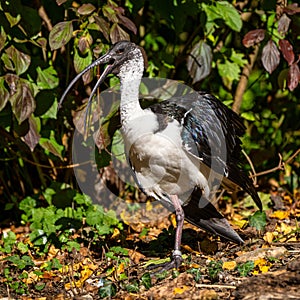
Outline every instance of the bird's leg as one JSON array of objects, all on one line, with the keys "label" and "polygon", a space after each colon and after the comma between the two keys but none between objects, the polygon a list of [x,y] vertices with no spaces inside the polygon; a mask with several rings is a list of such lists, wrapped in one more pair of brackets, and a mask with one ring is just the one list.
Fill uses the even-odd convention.
[{"label": "bird's leg", "polygon": [[174,250],[172,254],[172,258],[170,262],[165,263],[157,265],[149,266],[148,265],[148,269],[152,269],[161,268],[158,273],[174,268],[179,268],[182,262],[182,254],[180,250],[181,246],[181,242],[182,232],[184,221],[184,212],[177,195],[170,195],[170,198],[172,202],[175,209],[177,227],[176,228],[175,239]]},{"label": "bird's leg", "polygon": [[176,221],[177,225],[176,229],[175,240],[174,250],[172,255],[173,259],[174,265],[178,269],[182,262],[182,254],[180,250],[181,246],[182,231],[184,222],[184,212],[181,205],[177,195],[170,195],[170,198],[174,206],[176,215]]}]

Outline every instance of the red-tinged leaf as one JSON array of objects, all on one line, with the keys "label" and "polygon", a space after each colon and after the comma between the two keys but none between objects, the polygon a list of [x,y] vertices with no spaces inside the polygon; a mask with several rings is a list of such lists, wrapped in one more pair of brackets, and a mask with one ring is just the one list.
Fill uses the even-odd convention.
[{"label": "red-tinged leaf", "polygon": [[28,119],[29,123],[29,130],[27,133],[22,139],[28,146],[33,153],[33,151],[34,149],[39,142],[40,138],[40,135],[38,131],[38,125],[36,120],[32,117],[31,117]]},{"label": "red-tinged leaf", "polygon": [[276,69],[280,62],[280,53],[277,48],[276,44],[271,40],[269,40],[269,41],[264,47],[262,51],[262,55],[261,59],[264,67],[270,74]]},{"label": "red-tinged leaf", "polygon": [[94,10],[96,10],[95,6],[89,3],[88,4],[84,4],[79,7],[77,11],[80,15],[87,15],[91,14]]},{"label": "red-tinged leaf", "polygon": [[81,36],[78,42],[78,47],[79,49],[82,54],[86,54],[88,50],[89,49],[93,42],[92,36],[89,34]]},{"label": "red-tinged leaf", "polygon": [[257,29],[255,30],[249,31],[244,37],[242,43],[243,41],[243,45],[248,48],[262,41],[265,37],[265,30],[263,29]]},{"label": "red-tinged leaf", "polygon": [[299,67],[297,63],[295,63],[291,65],[289,69],[287,81],[287,85],[290,91],[292,91],[298,86],[300,78],[300,72]]},{"label": "red-tinged leaf", "polygon": [[290,4],[287,6],[283,8],[283,12],[284,12],[290,15],[293,15],[297,13],[300,13],[300,6],[299,8],[297,3],[293,3],[291,4]]},{"label": "red-tinged leaf", "polygon": [[189,73],[193,79],[193,83],[197,82],[203,79],[209,75],[211,71],[212,59],[212,51],[211,47],[202,40],[199,41],[193,48],[188,58],[187,62],[187,66]]},{"label": "red-tinged leaf", "polygon": [[68,43],[72,37],[73,31],[73,26],[71,21],[67,21],[65,22],[61,22],[55,25],[51,31],[49,35],[49,42],[51,50],[55,50],[60,48]]},{"label": "red-tinged leaf", "polygon": [[0,112],[6,105],[10,95],[8,90],[6,89],[5,85],[5,81],[4,77],[0,77]]},{"label": "red-tinged leaf", "polygon": [[98,16],[94,16],[94,18],[96,22],[100,28],[100,30],[107,41],[110,41],[109,38],[110,27],[108,22],[103,19],[103,18]]},{"label": "red-tinged leaf", "polygon": [[119,21],[120,25],[121,24],[131,31],[135,34],[137,33],[137,28],[135,24],[128,18],[124,16],[120,15],[118,15]]},{"label": "red-tinged leaf", "polygon": [[295,56],[293,51],[293,47],[288,40],[279,40],[279,48],[281,51],[283,55],[283,56],[290,66],[291,65],[292,65],[295,59]]},{"label": "red-tinged leaf", "polygon": [[110,35],[111,40],[113,44],[119,41],[124,40],[130,40],[129,34],[122,29],[117,23],[114,23],[111,28]]},{"label": "red-tinged leaf", "polygon": [[25,72],[28,68],[31,62],[31,57],[28,55],[18,50],[13,46],[8,47],[5,51],[9,58],[13,63],[15,68],[15,73],[16,71],[17,75],[20,75]]},{"label": "red-tinged leaf", "polygon": [[14,74],[6,74],[5,76],[5,80],[8,85],[8,86],[10,90],[10,94],[11,96],[17,92],[17,88],[19,84],[19,76],[18,76]]},{"label": "red-tinged leaf", "polygon": [[9,101],[10,101],[12,106],[12,110],[17,119],[19,123],[21,123],[25,120],[30,117],[30,115],[34,112],[35,108],[35,103],[33,95],[33,93],[27,83],[23,81],[22,83],[21,80],[17,86],[17,89],[15,93],[10,97]]},{"label": "red-tinged leaf", "polygon": [[41,48],[46,49],[47,43],[47,39],[43,37],[41,37],[36,40],[36,41]]},{"label": "red-tinged leaf", "polygon": [[278,22],[278,31],[281,35],[285,35],[287,32],[288,31],[291,20],[286,14],[283,14],[280,18]]},{"label": "red-tinged leaf", "polygon": [[24,79],[20,79],[17,75],[10,74],[5,75],[5,80],[9,87],[10,93],[9,100],[12,106],[12,110],[16,117],[19,123],[21,123],[25,120],[34,112],[35,108],[35,103],[33,95],[33,92],[30,87],[28,82]]},{"label": "red-tinged leaf", "polygon": [[112,7],[109,5],[104,5],[102,8],[103,15],[111,22],[114,23],[118,23],[117,13],[116,12],[113,7]]}]

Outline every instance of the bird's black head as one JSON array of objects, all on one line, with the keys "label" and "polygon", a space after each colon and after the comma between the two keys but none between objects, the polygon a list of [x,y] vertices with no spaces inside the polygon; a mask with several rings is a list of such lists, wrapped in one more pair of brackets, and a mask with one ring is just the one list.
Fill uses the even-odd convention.
[{"label": "bird's black head", "polygon": [[145,69],[147,66],[147,60],[146,55],[143,49],[135,44],[129,41],[120,41],[113,45],[108,52],[96,60],[81,72],[74,78],[66,89],[59,102],[59,109],[65,97],[72,87],[82,76],[85,73],[94,67],[101,64],[107,64],[106,67],[93,90],[91,97],[98,86],[104,81],[106,77],[110,74],[120,75],[122,68],[128,62],[138,59],[143,60],[143,65]]},{"label": "bird's black head", "polygon": [[127,41],[120,41],[113,45],[106,55],[102,56],[105,57],[105,56],[111,61],[109,62],[113,64],[112,65],[111,73],[118,75],[120,71],[120,68],[129,61],[137,59],[137,57],[142,57],[144,64],[144,68],[147,68],[147,60],[146,55],[143,49],[135,44],[131,42]]}]

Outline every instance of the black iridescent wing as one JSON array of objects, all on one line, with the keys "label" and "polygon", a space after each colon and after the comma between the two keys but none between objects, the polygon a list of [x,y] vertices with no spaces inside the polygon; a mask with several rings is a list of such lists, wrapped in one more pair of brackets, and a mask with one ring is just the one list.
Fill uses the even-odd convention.
[{"label": "black iridescent wing", "polygon": [[[240,136],[244,134],[245,128],[240,117],[212,95],[202,92],[196,92],[184,96],[161,102],[150,107],[151,110],[157,114],[175,119],[183,125],[182,136],[184,146],[193,154],[198,156],[203,162],[203,163],[214,171],[224,176],[223,182],[226,187],[228,181],[237,185],[250,194],[257,205],[261,209],[261,202],[251,180],[240,168],[241,146]],[[164,126],[163,118],[161,118],[161,126]]]}]

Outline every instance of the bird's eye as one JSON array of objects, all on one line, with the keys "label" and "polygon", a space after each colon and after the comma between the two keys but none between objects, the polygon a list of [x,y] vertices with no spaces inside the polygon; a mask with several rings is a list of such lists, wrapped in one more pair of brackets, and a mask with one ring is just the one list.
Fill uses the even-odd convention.
[{"label": "bird's eye", "polygon": [[123,54],[124,53],[124,49],[122,48],[117,50],[116,49],[116,54]]}]

